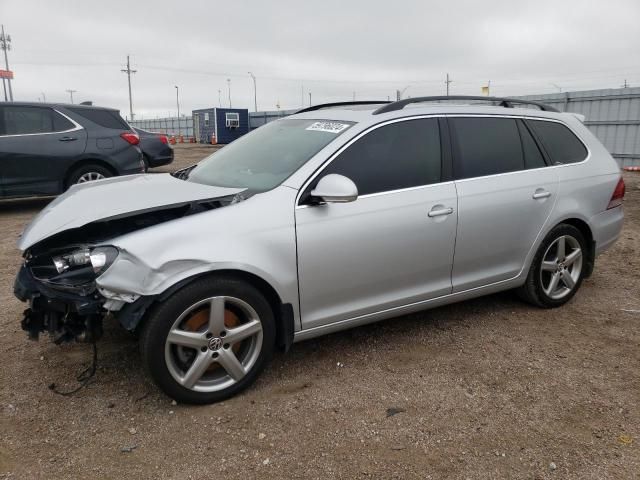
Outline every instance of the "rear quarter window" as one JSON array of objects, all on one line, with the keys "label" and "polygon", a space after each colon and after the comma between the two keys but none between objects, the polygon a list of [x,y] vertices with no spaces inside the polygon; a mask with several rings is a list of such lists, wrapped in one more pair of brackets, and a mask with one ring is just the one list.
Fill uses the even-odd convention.
[{"label": "rear quarter window", "polygon": [[122,118],[117,111],[96,109],[74,108],[67,108],[71,111],[78,115],[87,119],[96,124],[106,128],[121,130],[130,130],[129,126]]},{"label": "rear quarter window", "polygon": [[580,162],[587,158],[588,152],[584,145],[571,130],[562,124],[555,122],[536,120],[527,120],[526,122],[533,130],[539,139],[550,158],[553,164],[566,164]]}]

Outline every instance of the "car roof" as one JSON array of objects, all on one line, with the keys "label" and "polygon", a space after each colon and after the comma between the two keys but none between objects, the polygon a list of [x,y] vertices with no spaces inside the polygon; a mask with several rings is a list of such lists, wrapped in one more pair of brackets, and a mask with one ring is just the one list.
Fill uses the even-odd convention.
[{"label": "car roof", "polygon": [[0,102],[0,106],[16,106],[53,107],[70,108],[74,108],[92,110],[99,110],[118,111],[118,109],[107,107],[98,106],[92,105],[70,104],[64,103],[56,103],[30,102]]}]

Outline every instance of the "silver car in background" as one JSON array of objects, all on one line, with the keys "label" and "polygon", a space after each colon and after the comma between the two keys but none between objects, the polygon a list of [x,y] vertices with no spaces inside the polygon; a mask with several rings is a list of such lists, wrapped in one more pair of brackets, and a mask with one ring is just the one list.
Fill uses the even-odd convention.
[{"label": "silver car in background", "polygon": [[287,350],[294,342],[383,319],[513,288],[524,300],[543,308],[558,307],[569,301],[592,272],[596,256],[615,243],[622,229],[624,185],[617,163],[576,116],[520,100],[479,98],[426,97],[392,102],[355,102],[315,106],[257,129],[190,168],[173,174],[140,175],[75,186],[48,206],[25,230],[19,242],[25,259],[14,284],[17,297],[30,304],[21,325],[33,338],[43,331],[51,332],[57,341],[74,339],[95,342],[102,331],[102,318],[111,314],[128,330],[139,333],[143,361],[155,383],[170,396],[182,402],[207,403],[228,398],[252,383],[278,347]]}]

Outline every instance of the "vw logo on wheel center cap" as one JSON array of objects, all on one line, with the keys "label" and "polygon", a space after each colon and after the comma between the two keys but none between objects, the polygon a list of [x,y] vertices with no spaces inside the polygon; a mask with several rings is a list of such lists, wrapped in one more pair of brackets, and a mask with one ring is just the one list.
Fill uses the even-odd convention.
[{"label": "vw logo on wheel center cap", "polygon": [[223,343],[222,339],[218,337],[213,337],[209,340],[208,344],[208,348],[213,351],[219,350],[222,347]]}]

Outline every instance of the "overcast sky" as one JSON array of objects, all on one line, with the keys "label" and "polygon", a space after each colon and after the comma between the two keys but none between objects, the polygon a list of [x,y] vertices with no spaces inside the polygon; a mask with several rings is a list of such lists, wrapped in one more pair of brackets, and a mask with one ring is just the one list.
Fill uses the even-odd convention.
[{"label": "overcast sky", "polygon": [[309,91],[314,103],[358,99],[385,99],[406,88],[405,96],[445,94],[445,73],[451,74],[451,94],[481,94],[481,86],[491,80],[491,93],[497,96],[620,87],[626,79],[631,86],[640,86],[640,2],[636,0],[437,1],[404,0],[242,1],[61,1],[0,0],[0,20],[13,41],[8,61],[15,73],[14,94],[15,100],[69,101],[68,89],[77,90],[73,99],[118,108],[128,116],[127,76],[119,70],[125,67],[127,53],[136,72],[132,77],[133,107],[136,118],[176,115],[176,84],[179,88],[182,114],[193,109],[219,105],[219,90],[223,107],[229,104],[228,78],[233,106],[253,109],[253,83],[247,72],[252,71],[257,79],[258,110],[297,108],[309,102]]}]

